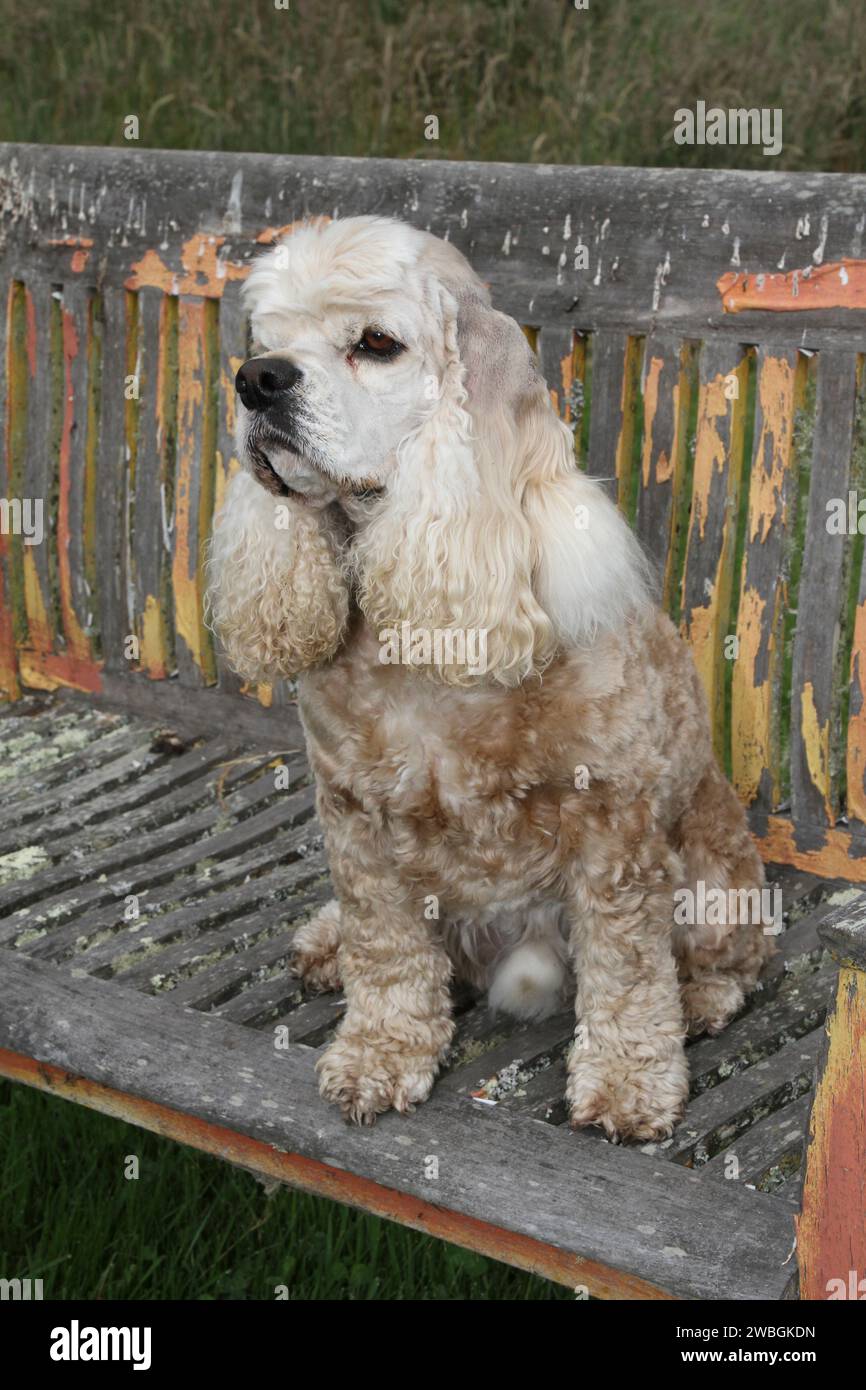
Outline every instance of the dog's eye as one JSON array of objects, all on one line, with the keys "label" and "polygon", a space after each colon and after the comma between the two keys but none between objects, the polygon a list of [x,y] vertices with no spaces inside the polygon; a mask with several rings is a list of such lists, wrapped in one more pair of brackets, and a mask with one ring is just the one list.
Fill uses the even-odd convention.
[{"label": "dog's eye", "polygon": [[377,329],[367,328],[362,334],[354,349],[354,353],[361,353],[382,359],[392,357],[403,351],[403,345],[389,335]]}]

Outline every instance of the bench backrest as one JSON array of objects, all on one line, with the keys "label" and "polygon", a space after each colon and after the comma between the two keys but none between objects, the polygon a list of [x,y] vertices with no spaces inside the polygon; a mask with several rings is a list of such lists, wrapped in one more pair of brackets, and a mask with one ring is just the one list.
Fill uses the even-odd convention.
[{"label": "bench backrest", "polygon": [[[4,445],[0,685],[7,699],[30,687],[72,686],[117,697],[174,674],[178,685],[285,703],[285,691],[244,689],[225,667],[203,622],[202,552],[215,509],[233,468],[233,379],[248,344],[238,293],[254,254],[305,215],[393,214],[451,238],[491,286],[495,303],[520,321],[535,342],[555,403],[574,428],[579,464],[609,482],[660,569],[666,606],[689,639],[710,700],[717,750],[751,812],[766,857],[866,880],[866,575],[857,501],[866,493],[866,258],[866,177],[387,161],[0,145],[0,251],[8,328],[0,385]],[[44,540],[31,545],[36,518],[26,503],[44,499]]]}]

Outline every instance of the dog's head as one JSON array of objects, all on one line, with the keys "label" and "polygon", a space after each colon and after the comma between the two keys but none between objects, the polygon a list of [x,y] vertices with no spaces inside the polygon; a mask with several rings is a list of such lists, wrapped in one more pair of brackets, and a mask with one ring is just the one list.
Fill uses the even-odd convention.
[{"label": "dog's head", "polygon": [[[295,230],[256,263],[244,288],[256,351],[237,373],[239,455],[247,474],[268,492],[322,518],[335,506],[348,514],[355,528],[343,572],[368,620],[378,630],[408,622],[413,629],[485,633],[488,676],[510,685],[543,668],[561,645],[591,641],[598,629],[618,625],[646,596],[644,562],[622,518],[600,488],[576,468],[571,432],[558,419],[526,338],[516,322],[491,308],[488,290],[453,245],[400,222],[376,216],[314,221]],[[460,683],[471,677],[450,646],[448,662],[432,662],[441,678]],[[419,665],[431,660],[423,643]]]}]

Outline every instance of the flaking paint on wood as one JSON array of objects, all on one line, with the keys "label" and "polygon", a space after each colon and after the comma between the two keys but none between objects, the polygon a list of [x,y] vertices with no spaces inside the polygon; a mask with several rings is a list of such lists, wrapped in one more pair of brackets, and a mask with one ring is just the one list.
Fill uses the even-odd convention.
[{"label": "flaking paint on wood", "polygon": [[717,284],[725,312],[735,314],[749,309],[776,312],[799,312],[826,309],[863,310],[866,306],[866,260],[845,259],[820,265],[811,265],[785,272],[728,272],[720,277]]},{"label": "flaking paint on wood", "polygon": [[745,551],[737,616],[738,653],[732,669],[732,767],[734,783],[742,799],[749,803],[759,799],[768,811],[778,804],[781,795],[780,692],[784,616],[788,602],[785,547],[788,539],[797,485],[794,448],[794,423],[805,389],[805,359],[794,349],[782,355],[762,348],[758,352],[756,425],[752,467],[750,471]]},{"label": "flaking paint on wood", "polygon": [[839,972],[834,1008],[826,1023],[826,1040],[811,1117],[801,1214],[796,1218],[801,1299],[825,1300],[835,1291],[862,1288],[857,1297],[866,1299],[866,1080],[866,971],[845,967]]}]

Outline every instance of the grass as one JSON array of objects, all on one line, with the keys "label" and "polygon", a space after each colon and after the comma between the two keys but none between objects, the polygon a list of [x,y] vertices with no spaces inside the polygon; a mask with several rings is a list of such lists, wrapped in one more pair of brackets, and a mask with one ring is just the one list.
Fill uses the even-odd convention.
[{"label": "grass", "polygon": [[[269,1195],[253,1176],[210,1157],[83,1108],[8,1082],[0,1082],[0,1277],[43,1279],[45,1299],[197,1300],[225,1299],[274,1300],[277,1286],[285,1285],[291,1300],[573,1300],[572,1291],[328,1201],[280,1188]],[[140,1177],[131,1180],[123,1175],[130,1155],[138,1157]]]},{"label": "grass", "polygon": [[[0,64],[0,136],[6,140],[123,145],[123,119],[138,116],[141,146],[403,157],[772,169],[865,170],[866,166],[866,32],[860,0],[705,0],[689,6],[672,0],[592,0],[583,12],[564,0],[356,0],[290,0],[289,10],[277,10],[273,0],[209,0],[208,5],[179,5],[176,0],[35,0],[27,5],[0,0],[0,31],[15,36]],[[752,147],[676,146],[673,141],[674,112],[701,99],[710,106],[782,108],[784,149],[775,159]],[[425,140],[425,119],[438,118],[439,141]]]}]

